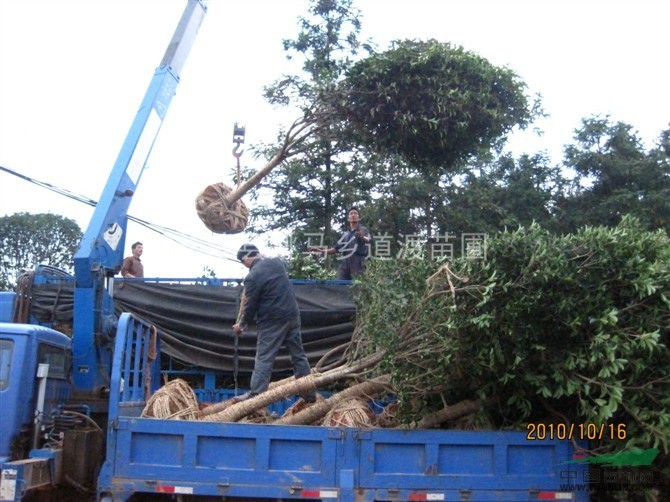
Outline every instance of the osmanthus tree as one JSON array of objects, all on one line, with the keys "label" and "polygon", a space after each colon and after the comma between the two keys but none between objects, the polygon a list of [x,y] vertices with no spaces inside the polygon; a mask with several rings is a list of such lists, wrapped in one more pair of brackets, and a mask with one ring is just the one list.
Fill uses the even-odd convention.
[{"label": "osmanthus tree", "polygon": [[670,237],[664,231],[646,232],[635,218],[625,217],[617,227],[586,227],[576,233],[558,236],[535,224],[491,237],[485,255],[440,263],[426,259],[372,261],[357,287],[356,350],[352,350],[352,365],[374,353],[384,356],[378,373],[390,375],[401,413],[407,421],[418,420],[436,410],[468,401],[478,401],[480,412],[470,418],[488,428],[525,428],[527,423],[564,424],[612,424],[613,430],[594,438],[591,447],[605,453],[630,448],[658,448],[667,459],[656,466],[666,471],[658,479],[669,479],[670,420]]},{"label": "osmanthus tree", "polygon": [[[526,93],[526,85],[518,75],[508,68],[494,66],[486,59],[461,47],[433,40],[423,41],[406,40],[394,42],[389,50],[373,54],[355,63],[340,83],[333,106],[355,144],[364,146],[375,153],[367,170],[380,182],[372,186],[377,195],[371,203],[378,215],[400,213],[413,222],[413,232],[430,240],[442,227],[446,191],[458,173],[467,173],[470,163],[478,157],[485,157],[501,148],[508,134],[515,128],[524,128],[542,113],[539,98],[531,99]],[[380,210],[389,197],[403,203],[390,213]]]},{"label": "osmanthus tree", "polygon": [[62,216],[49,213],[35,214],[20,212],[8,216],[0,217],[0,290],[12,290],[16,287],[18,278],[23,269],[31,269],[40,264],[49,265],[71,273],[73,269],[73,257],[82,236],[82,231],[74,220]]},{"label": "osmanthus tree", "polygon": [[508,68],[495,66],[483,57],[458,46],[433,40],[423,41],[405,40],[393,42],[388,50],[374,54],[355,63],[347,72],[346,78],[340,83],[339,101],[334,104],[346,122],[354,139],[382,153],[397,154],[415,168],[428,172],[441,172],[452,170],[476,153],[488,151],[505,140],[505,136],[516,127],[525,128],[541,111],[538,98],[534,102],[525,94],[526,84],[514,71]]}]

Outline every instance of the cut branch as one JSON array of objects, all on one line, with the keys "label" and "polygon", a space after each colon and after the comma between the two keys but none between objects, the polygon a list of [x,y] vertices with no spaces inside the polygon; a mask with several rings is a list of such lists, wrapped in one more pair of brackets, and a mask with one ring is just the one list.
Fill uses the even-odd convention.
[{"label": "cut branch", "polygon": [[225,204],[229,207],[244,196],[248,191],[256,185],[276,167],[288,158],[296,153],[295,149],[311,135],[315,133],[318,128],[315,124],[315,119],[310,116],[312,118],[302,118],[295,121],[286,133],[282,146],[278,152],[274,155],[266,165],[243,183],[229,193],[224,199]]},{"label": "cut branch", "polygon": [[465,400],[450,406],[448,406],[436,412],[426,416],[417,422],[410,425],[410,428],[427,429],[433,428],[443,423],[454,420],[475,412],[479,410],[482,404],[480,401],[475,401]]},{"label": "cut branch", "polygon": [[284,417],[274,422],[276,424],[301,425],[313,423],[322,418],[339,403],[352,397],[371,396],[375,395],[385,390],[390,383],[390,375],[385,375],[372,380],[357,384],[333,395],[329,398],[321,402],[319,402],[291,416]]},{"label": "cut branch", "polygon": [[235,422],[253,412],[290,396],[305,394],[338,381],[349,377],[374,366],[381,360],[381,355],[375,355],[364,359],[355,365],[338,368],[322,374],[312,374],[290,381],[247,400],[230,405],[230,400],[212,405],[204,409],[197,415],[196,419],[210,421]]}]

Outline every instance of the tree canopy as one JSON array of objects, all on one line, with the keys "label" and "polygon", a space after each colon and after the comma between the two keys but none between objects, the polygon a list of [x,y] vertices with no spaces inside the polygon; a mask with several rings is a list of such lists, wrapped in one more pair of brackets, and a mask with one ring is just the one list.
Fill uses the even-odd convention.
[{"label": "tree canopy", "polygon": [[484,58],[461,47],[433,40],[425,41],[395,41],[390,49],[370,56],[357,62],[347,70],[346,78],[340,83],[341,99],[337,104],[355,139],[382,153],[397,154],[414,167],[441,169],[451,169],[478,151],[488,151],[515,127],[525,128],[539,111],[525,94],[526,85],[520,77],[510,69],[494,66]]},{"label": "tree canopy", "polygon": [[647,153],[630,124],[614,122],[607,117],[593,117],[583,119],[581,127],[575,132],[574,143],[565,147],[564,167],[577,173],[571,192],[566,193],[559,201],[564,222],[563,230],[573,231],[586,224],[617,225],[625,215],[634,215],[645,229],[664,229],[670,233],[670,159],[668,143],[670,129],[662,132],[657,145]]},{"label": "tree canopy", "polygon": [[8,216],[0,217],[0,246],[1,250],[0,290],[12,290],[16,287],[18,278],[23,269],[30,269],[40,264],[49,265],[72,273],[73,265],[73,257],[82,236],[82,231],[74,220],[62,216],[49,213],[35,214],[20,212]]}]

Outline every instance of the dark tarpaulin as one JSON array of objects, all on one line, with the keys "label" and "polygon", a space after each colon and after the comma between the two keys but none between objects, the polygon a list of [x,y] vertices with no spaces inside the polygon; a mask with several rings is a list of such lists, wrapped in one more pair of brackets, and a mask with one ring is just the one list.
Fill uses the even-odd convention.
[{"label": "dark tarpaulin", "polygon": [[[156,326],[160,334],[162,351],[186,364],[233,372],[234,364],[234,338],[232,327],[236,320],[242,288],[231,286],[211,286],[188,284],[168,284],[134,281],[117,281],[114,294],[116,313],[130,312]],[[294,288],[301,313],[303,345],[312,367],[328,352],[348,342],[352,337],[355,308],[351,286],[339,284],[309,283],[294,283]],[[72,286],[34,285],[31,311],[39,320],[46,321],[63,316],[63,304],[72,307]],[[256,341],[255,326],[251,325],[238,339],[238,371],[249,372],[253,369]],[[273,368],[278,372],[291,371],[289,354],[282,348]],[[55,308],[60,315],[53,316]]]}]

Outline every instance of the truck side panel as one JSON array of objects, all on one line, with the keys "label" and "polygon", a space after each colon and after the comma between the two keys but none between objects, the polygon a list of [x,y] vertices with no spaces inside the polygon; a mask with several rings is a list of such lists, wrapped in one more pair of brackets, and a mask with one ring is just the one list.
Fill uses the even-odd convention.
[{"label": "truck side panel", "polygon": [[339,432],[319,427],[299,427],[243,424],[225,424],[137,418],[121,418],[113,433],[117,436],[115,454],[103,468],[112,492],[119,492],[119,480],[140,481],[153,488],[148,491],[158,491],[158,487],[188,487],[196,494],[258,496],[259,491],[272,492],[274,497],[289,496],[291,491],[299,491],[305,487],[335,486],[337,449]]},{"label": "truck side panel", "polygon": [[[582,468],[564,464],[573,458],[570,443],[558,441],[528,442],[523,433],[507,432],[367,430],[298,426],[197,422],[136,418],[120,418],[113,434],[117,436],[116,449],[104,468],[105,486],[122,501],[132,494],[123,492],[129,484],[136,490],[158,493],[173,490],[199,495],[288,498],[305,498],[306,494],[322,494],[313,498],[354,499],[344,496],[349,487],[365,500],[420,500],[416,494],[432,495],[434,500],[459,499],[467,494],[471,500],[527,500],[535,495],[559,492],[569,473]],[[576,494],[568,500],[581,500]]]},{"label": "truck side panel", "polygon": [[391,493],[403,500],[409,500],[411,491],[421,490],[432,493],[436,497],[443,496],[446,501],[471,495],[474,500],[499,500],[528,500],[529,494],[559,492],[571,473],[582,469],[566,463],[572,460],[574,449],[567,441],[527,441],[525,433],[496,431],[446,431],[377,429],[359,432],[361,461],[357,486],[377,493],[375,500],[386,500]]}]

